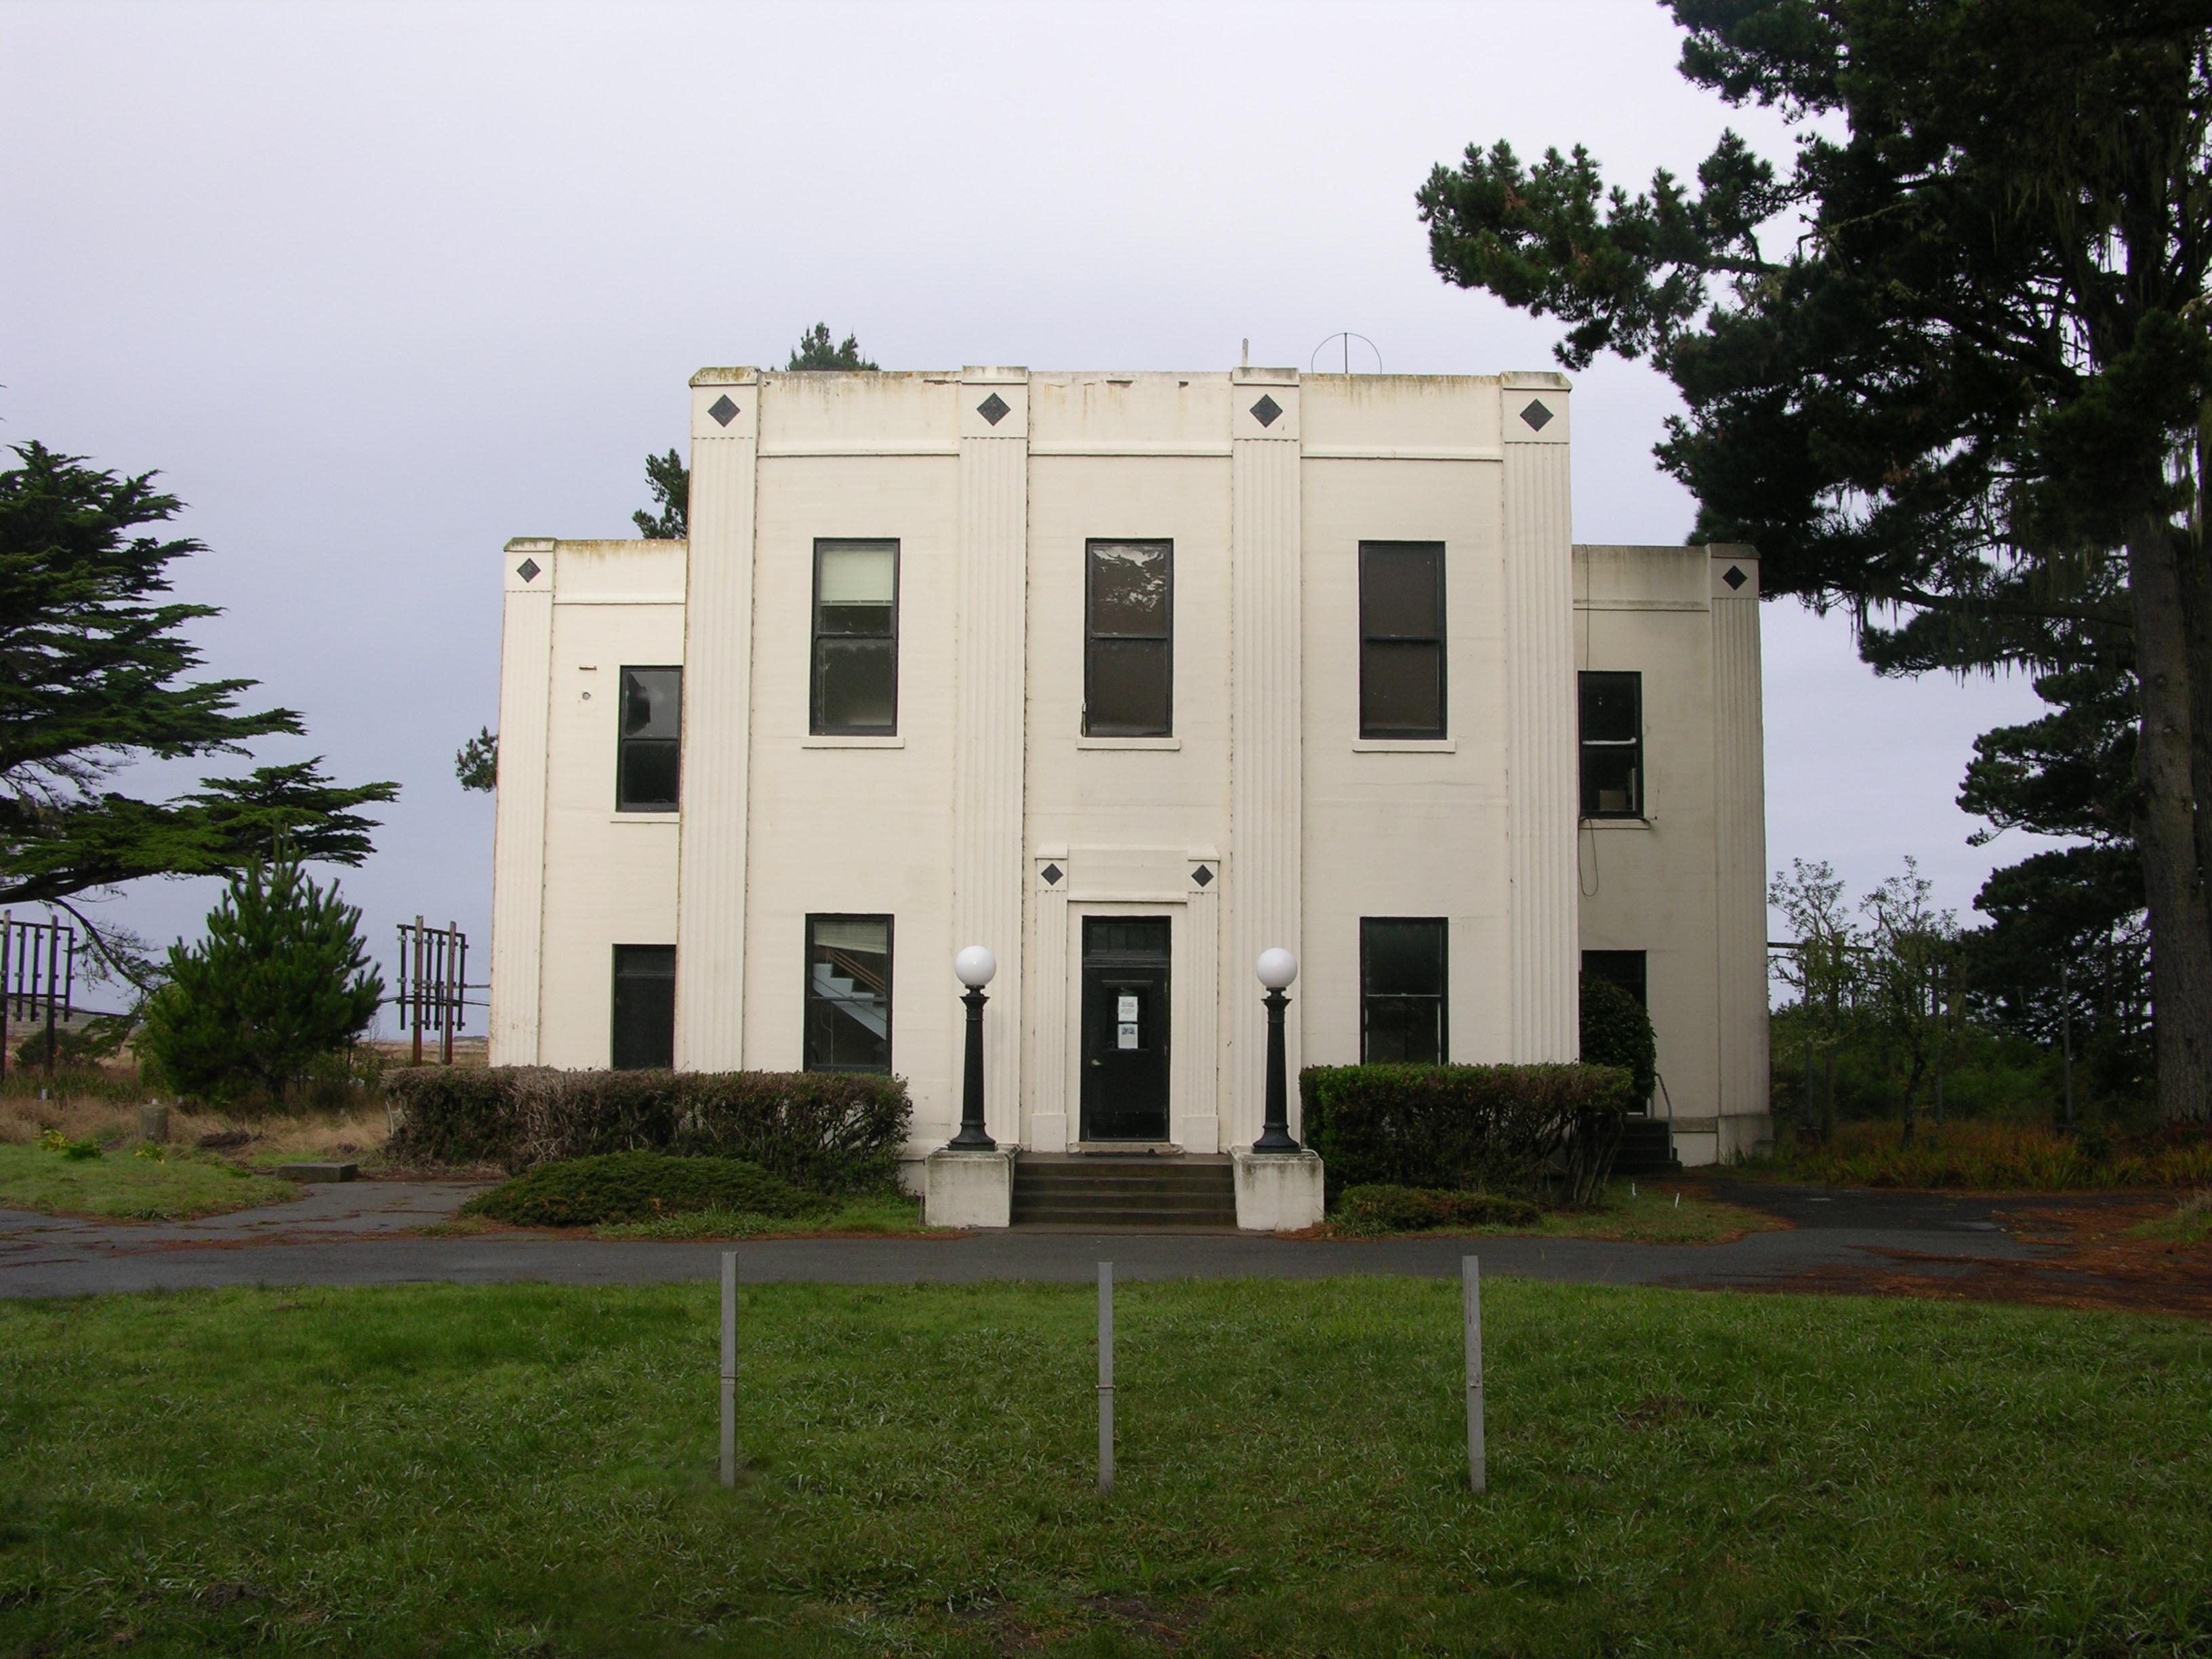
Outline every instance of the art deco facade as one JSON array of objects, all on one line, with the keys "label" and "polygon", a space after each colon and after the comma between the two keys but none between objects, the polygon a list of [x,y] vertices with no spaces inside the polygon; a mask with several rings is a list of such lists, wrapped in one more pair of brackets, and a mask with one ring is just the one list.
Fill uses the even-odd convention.
[{"label": "art deco facade", "polygon": [[1374,1059],[1539,1061],[1577,1055],[1577,972],[1587,963],[1648,999],[1678,1152],[1692,1163],[1747,1149],[1767,1133],[1758,562],[1748,549],[1572,547],[1568,503],[1573,401],[1561,376],[1310,376],[1286,370],[1120,374],[976,368],[939,374],[702,372],[692,380],[690,543],[515,540],[506,550],[491,1038],[497,1063],[892,1068],[911,1082],[917,1150],[943,1142],[958,1115],[957,948],[982,942],[1000,960],[988,1023],[991,1132],[1030,1149],[1139,1142],[1210,1152],[1258,1133],[1263,1027],[1253,960],[1275,945],[1301,959],[1289,1027],[1291,1065]]}]

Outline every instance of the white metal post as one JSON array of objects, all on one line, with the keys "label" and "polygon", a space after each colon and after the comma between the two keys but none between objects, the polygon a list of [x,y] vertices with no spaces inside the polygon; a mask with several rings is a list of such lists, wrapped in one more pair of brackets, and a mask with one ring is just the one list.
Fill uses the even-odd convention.
[{"label": "white metal post", "polygon": [[1471,1255],[1462,1257],[1462,1277],[1468,1470],[1471,1490],[1479,1494],[1486,1492],[1486,1454],[1485,1440],[1480,1259]]},{"label": "white metal post", "polygon": [[737,1462],[735,1395],[737,1357],[736,1320],[738,1254],[732,1250],[722,1254],[721,1265],[720,1410],[720,1480],[726,1487],[735,1486]]},{"label": "white metal post", "polygon": [[1102,1493],[1110,1492],[1114,1486],[1113,1265],[1109,1261],[1098,1263],[1098,1316],[1099,1489]]}]

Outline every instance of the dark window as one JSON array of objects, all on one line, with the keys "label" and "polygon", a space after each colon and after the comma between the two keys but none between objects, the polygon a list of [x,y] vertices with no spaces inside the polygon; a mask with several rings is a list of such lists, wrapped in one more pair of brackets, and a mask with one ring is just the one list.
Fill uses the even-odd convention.
[{"label": "dark window", "polygon": [[672,1067],[675,1006],[675,948],[671,945],[617,945],[614,948],[611,1064],[617,1071]]},{"label": "dark window", "polygon": [[804,1066],[810,1071],[890,1073],[891,1062],[891,918],[887,915],[826,915],[807,917]]},{"label": "dark window", "polygon": [[1646,953],[1642,951],[1606,951],[1587,950],[1582,952],[1582,972],[1607,981],[1630,994],[1640,1006],[1648,1006]]},{"label": "dark window", "polygon": [[1362,1063],[1443,1064],[1449,1053],[1446,1004],[1447,969],[1447,924],[1443,919],[1364,919],[1361,923]]},{"label": "dark window", "polygon": [[1587,672],[1579,674],[1580,810],[1583,817],[1638,817],[1643,815],[1643,782],[1641,760],[1641,676],[1638,672]]},{"label": "dark window", "polygon": [[1087,581],[1085,732],[1091,736],[1164,736],[1170,733],[1172,715],[1172,560],[1170,542],[1093,541],[1087,544]]},{"label": "dark window", "polygon": [[1441,544],[1362,543],[1359,549],[1360,698],[1360,735],[1366,738],[1440,739],[1446,735],[1445,702],[1443,549]]},{"label": "dark window", "polygon": [[678,667],[623,667],[621,671],[620,736],[617,769],[617,811],[663,813],[678,810],[682,670]]},{"label": "dark window", "polygon": [[816,543],[810,731],[817,734],[892,735],[896,732],[898,544],[896,541],[823,541]]}]

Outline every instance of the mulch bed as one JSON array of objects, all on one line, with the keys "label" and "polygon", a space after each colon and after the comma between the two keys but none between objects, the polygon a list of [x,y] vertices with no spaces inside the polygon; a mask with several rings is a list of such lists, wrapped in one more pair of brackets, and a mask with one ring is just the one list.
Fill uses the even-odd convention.
[{"label": "mulch bed", "polygon": [[1817,1267],[1764,1288],[1776,1291],[1921,1297],[1936,1299],[2008,1302],[2044,1306],[2170,1314],[2212,1321],[2212,1245],[2185,1245],[2161,1239],[2129,1237],[2131,1227],[2172,1212],[2173,1195],[2131,1195],[2123,1203],[2103,1198],[2093,1204],[2069,1204],[2063,1200],[2018,1212],[2013,1237],[2049,1248],[2051,1254],[2033,1260],[1947,1256],[1905,1249],[1875,1249],[1884,1265]]}]

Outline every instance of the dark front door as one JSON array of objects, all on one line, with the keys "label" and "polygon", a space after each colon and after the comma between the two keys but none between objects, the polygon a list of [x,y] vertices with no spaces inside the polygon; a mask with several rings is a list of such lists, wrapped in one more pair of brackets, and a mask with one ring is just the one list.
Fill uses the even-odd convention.
[{"label": "dark front door", "polygon": [[1162,918],[1091,917],[1083,921],[1081,1139],[1165,1141],[1169,1127],[1170,982],[1170,921]]}]

